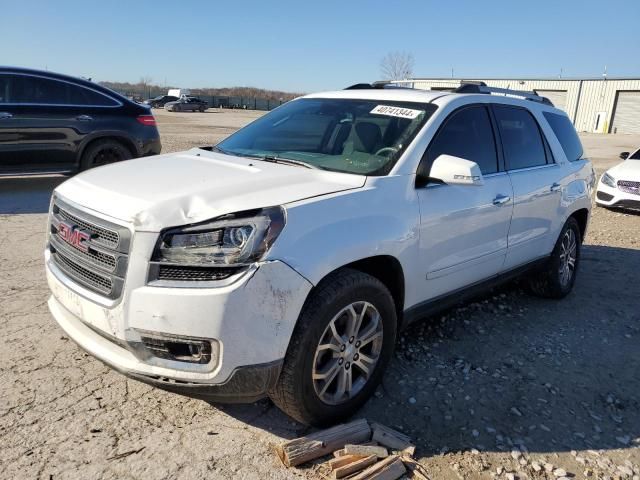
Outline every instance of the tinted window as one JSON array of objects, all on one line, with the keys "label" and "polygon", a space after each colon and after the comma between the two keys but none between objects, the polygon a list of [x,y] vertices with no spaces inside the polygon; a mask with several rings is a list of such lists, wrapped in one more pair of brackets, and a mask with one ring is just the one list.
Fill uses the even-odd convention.
[{"label": "tinted window", "polygon": [[583,154],[583,148],[579,138],[571,122],[567,116],[544,111],[544,115],[559,141],[568,160],[571,161],[575,161],[581,158]]},{"label": "tinted window", "polygon": [[17,103],[48,104],[68,104],[68,98],[67,83],[57,81],[44,78],[24,75],[13,75],[10,96],[10,103]]},{"label": "tinted window", "polygon": [[544,145],[538,125],[532,115],[526,110],[522,108],[515,108],[495,105],[494,109],[501,135],[504,152],[508,170],[512,170],[543,165],[547,163]]},{"label": "tinted window", "polygon": [[640,158],[640,149],[631,154],[628,158],[630,159],[639,160]]},{"label": "tinted window", "polygon": [[9,98],[8,102],[49,105],[87,105],[110,106],[117,105],[116,101],[93,90],[69,83],[52,79],[26,75],[13,75],[4,77],[11,80],[11,85],[7,95]]},{"label": "tinted window", "polygon": [[69,89],[69,103],[74,105],[103,106],[109,106],[118,105],[115,101],[108,97],[97,92],[80,86],[72,85],[68,85]]},{"label": "tinted window", "polygon": [[447,154],[476,162],[480,167],[483,175],[498,172],[498,161],[493,130],[488,112],[485,107],[477,106],[462,109],[452,114],[437,133],[429,148],[427,158],[430,166],[439,155]]}]

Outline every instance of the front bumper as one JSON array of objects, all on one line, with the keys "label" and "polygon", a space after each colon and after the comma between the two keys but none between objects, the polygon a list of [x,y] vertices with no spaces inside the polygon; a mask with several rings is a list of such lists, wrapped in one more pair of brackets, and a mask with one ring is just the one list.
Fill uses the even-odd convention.
[{"label": "front bumper", "polygon": [[616,208],[640,209],[640,195],[630,193],[622,191],[620,189],[608,186],[601,181],[599,181],[596,192],[596,196],[595,200],[597,204],[605,207]]},{"label": "front bumper", "polygon": [[[284,263],[276,261],[266,262],[247,272],[228,285],[212,288],[183,288],[179,286],[150,286],[140,276],[147,269],[138,264],[140,259],[150,258],[145,252],[150,240],[144,234],[134,239],[124,292],[121,301],[106,303],[67,278],[50,259],[49,251],[45,253],[47,278],[52,294],[49,303],[51,313],[60,326],[81,348],[116,370],[130,377],[167,390],[223,402],[253,401],[263,396],[275,383],[295,324],[311,286],[309,282]],[[139,340],[139,331],[155,332],[170,335],[211,339],[218,346],[217,355],[209,364],[196,364],[152,357],[142,360],[133,347]]]}]

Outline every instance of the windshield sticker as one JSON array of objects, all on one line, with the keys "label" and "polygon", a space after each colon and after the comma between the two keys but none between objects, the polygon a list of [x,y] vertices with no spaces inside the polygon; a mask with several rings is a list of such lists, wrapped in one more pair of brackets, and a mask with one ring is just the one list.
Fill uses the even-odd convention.
[{"label": "windshield sticker", "polygon": [[413,119],[417,118],[420,114],[424,112],[423,110],[416,110],[405,108],[391,106],[385,105],[378,105],[369,113],[373,114],[390,116],[402,118]]}]

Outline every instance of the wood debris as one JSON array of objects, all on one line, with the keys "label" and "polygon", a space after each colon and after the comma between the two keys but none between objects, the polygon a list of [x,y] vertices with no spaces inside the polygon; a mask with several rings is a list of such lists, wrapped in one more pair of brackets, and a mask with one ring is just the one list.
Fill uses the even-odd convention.
[{"label": "wood debris", "polygon": [[351,422],[347,424],[338,425],[329,429],[320,431],[308,436],[299,438],[285,443],[277,448],[277,453],[284,464],[289,467],[299,465],[306,462],[326,455],[351,443],[355,444],[370,440],[371,434],[371,430],[366,420],[362,419]]},{"label": "wood debris", "polygon": [[314,433],[310,435],[289,441],[275,448],[285,466],[292,467],[333,454],[331,458],[323,463],[318,464],[316,472],[323,478],[358,480],[395,480],[406,474],[412,479],[429,480],[426,469],[413,458],[415,446],[407,435],[377,423],[369,424],[366,420],[362,419]]}]

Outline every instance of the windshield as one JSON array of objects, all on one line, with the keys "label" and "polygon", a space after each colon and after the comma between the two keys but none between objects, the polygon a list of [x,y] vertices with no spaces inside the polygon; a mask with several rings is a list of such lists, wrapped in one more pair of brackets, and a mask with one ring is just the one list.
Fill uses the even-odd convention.
[{"label": "windshield", "polygon": [[349,173],[369,175],[386,175],[404,150],[437,107],[431,104],[374,100],[308,98],[291,101],[260,118],[223,141],[217,146],[221,151],[235,155],[269,159],[287,159],[299,161],[318,168]]}]

